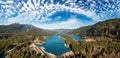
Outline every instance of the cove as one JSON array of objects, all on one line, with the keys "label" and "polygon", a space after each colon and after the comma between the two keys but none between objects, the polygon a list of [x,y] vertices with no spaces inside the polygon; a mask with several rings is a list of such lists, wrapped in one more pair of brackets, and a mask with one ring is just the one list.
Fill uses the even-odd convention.
[{"label": "cove", "polygon": [[64,34],[60,34],[60,35],[67,36],[71,37],[73,40],[78,41],[84,40],[86,38],[82,38],[75,35],[71,35],[63,33]]},{"label": "cove", "polygon": [[83,38],[73,35],[72,38],[77,41],[86,39],[84,38]]},{"label": "cove", "polygon": [[71,49],[70,48],[65,46],[65,40],[64,39],[60,37],[60,35],[69,36],[73,38],[75,40],[84,40],[84,38],[80,38],[80,37],[73,35],[75,36],[72,36],[68,34],[55,34],[57,35],[50,36],[46,38],[46,43],[42,44],[43,45],[36,44],[36,46],[39,46],[37,47],[42,46],[45,48],[44,50],[49,53],[51,53],[57,56],[59,56],[67,52],[71,51]]},{"label": "cove", "polygon": [[45,49],[44,48],[45,51],[53,54],[57,56],[59,56],[67,52],[71,51],[71,49],[65,46],[65,42],[63,38],[59,37],[61,36],[57,34],[56,35],[47,37],[47,39],[46,43],[43,44],[43,46]]}]

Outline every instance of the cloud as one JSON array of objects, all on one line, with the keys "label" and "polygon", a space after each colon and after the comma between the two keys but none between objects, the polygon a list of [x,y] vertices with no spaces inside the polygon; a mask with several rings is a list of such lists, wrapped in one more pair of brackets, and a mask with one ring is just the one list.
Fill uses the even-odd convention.
[{"label": "cloud", "polygon": [[9,18],[5,21],[8,22],[6,24],[16,23],[29,24],[31,23],[33,19],[35,19],[37,15],[36,14],[37,12],[28,13],[30,12],[26,13],[25,13],[18,15],[20,16]]},{"label": "cloud", "polygon": [[[36,11],[37,8],[38,10],[37,11],[41,14],[43,15],[41,16],[48,16],[56,12],[57,11],[62,11],[66,10],[71,12],[80,13],[78,14],[83,14],[94,19],[95,20],[99,19],[99,18],[94,11],[88,11],[90,10],[84,11],[86,10],[76,7],[75,6],[76,5],[72,5],[74,4],[74,0],[70,1],[72,0],[69,0],[65,3],[69,3],[69,4],[74,6],[65,6],[67,5],[58,3],[56,4],[52,4],[54,3],[53,0],[51,0],[51,3],[50,4],[46,3],[45,2],[44,4],[45,0],[42,0],[40,4],[40,0],[38,0],[38,2],[35,0],[33,0],[33,4],[31,1],[32,0],[28,0],[26,4],[24,1],[20,2],[18,2],[16,6],[10,6],[13,7],[15,9],[20,9],[17,11],[21,11],[17,13],[23,13],[27,12]],[[10,5],[7,5],[8,2],[12,4],[16,4],[11,2],[14,2],[12,1],[7,1],[5,5],[8,6]],[[45,5],[40,5],[41,3]],[[6,13],[8,13],[7,11]]]},{"label": "cloud", "polygon": [[[78,20],[80,19],[75,18],[71,18],[66,21],[57,22],[48,24],[46,23],[41,24],[37,24],[37,26],[35,23],[35,26],[45,29],[63,29],[61,28],[68,29],[72,29],[80,27],[80,23],[81,24],[83,23]],[[73,26],[74,26],[74,27],[73,28]]]},{"label": "cloud", "polygon": [[15,3],[11,0],[9,0],[5,2],[1,1],[0,0],[0,4],[10,4]]},{"label": "cloud", "polygon": [[[23,1],[19,2],[15,2],[11,0],[7,0],[6,2],[4,1],[0,1],[0,7],[1,5],[0,12],[0,22],[2,22],[2,24],[20,23],[27,24],[31,24],[37,26],[41,28],[45,28],[50,27],[47,29],[56,28],[71,28],[70,26],[74,26],[73,28],[77,28],[79,23],[79,27],[86,24],[82,23],[81,25],[82,21],[78,21],[78,19],[74,18],[72,18],[66,21],[58,22],[57,22],[50,24],[44,23],[43,25],[43,22],[49,21],[53,20],[49,18],[48,17],[54,14],[59,11],[66,11],[74,13],[81,14],[85,15],[85,16],[93,19],[93,21],[97,21],[107,19],[109,18],[120,17],[119,12],[120,14],[120,1],[116,0],[118,1],[110,1],[115,3],[110,3],[109,0],[104,0],[106,1],[106,5],[105,3],[104,5],[102,1],[88,0],[85,2],[84,2],[81,0],[77,2],[76,1],[78,0],[69,0],[65,1],[65,3],[63,4],[58,1],[58,2],[53,1],[55,0],[50,0],[50,4],[48,1],[44,0],[29,0],[26,2]],[[57,18],[55,19],[57,19],[61,18],[59,17]],[[12,16],[15,15],[16,15],[16,17]],[[51,27],[54,26],[56,27]],[[73,20],[73,24],[72,22]]]},{"label": "cloud", "polygon": [[[37,15],[32,16],[33,14],[26,13],[22,14],[16,17],[10,18],[6,21],[8,23],[6,24],[16,23],[29,24],[31,24],[37,27],[45,29],[57,29],[61,28],[68,29],[72,29],[77,28],[83,25],[83,22],[78,19],[74,17],[70,18],[66,21],[63,21],[51,23],[44,23],[44,22],[53,20],[49,18],[43,18],[38,21],[39,20],[34,21],[36,20],[32,21],[34,17],[35,20],[37,16],[38,17]],[[29,14],[29,15],[28,16],[28,14]],[[74,26],[74,27],[73,28],[73,26]]]}]

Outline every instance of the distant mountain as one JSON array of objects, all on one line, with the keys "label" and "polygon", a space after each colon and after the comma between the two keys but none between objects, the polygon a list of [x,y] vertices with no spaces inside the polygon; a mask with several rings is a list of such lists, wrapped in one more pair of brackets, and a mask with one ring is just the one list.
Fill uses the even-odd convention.
[{"label": "distant mountain", "polygon": [[58,33],[66,33],[72,31],[74,29],[52,29],[54,30],[50,30]]},{"label": "distant mountain", "polygon": [[89,26],[82,27],[74,30],[71,32],[68,33],[73,34],[83,37],[90,37],[99,38],[97,37],[102,38],[107,38],[116,39],[120,39],[120,18],[115,18],[117,19],[111,19],[101,22],[99,22],[93,25]]},{"label": "distant mountain", "polygon": [[18,34],[29,35],[35,35],[33,36],[38,35],[48,35],[56,33],[55,32],[47,30],[41,29],[31,25],[27,24],[23,24],[13,23],[15,24],[5,25],[0,25],[0,40],[2,38],[6,38],[10,36]]},{"label": "distant mountain", "polygon": [[41,30],[31,25],[26,24],[22,24],[14,23],[15,24],[7,25],[0,25],[0,33],[14,33],[27,31],[37,30]]}]

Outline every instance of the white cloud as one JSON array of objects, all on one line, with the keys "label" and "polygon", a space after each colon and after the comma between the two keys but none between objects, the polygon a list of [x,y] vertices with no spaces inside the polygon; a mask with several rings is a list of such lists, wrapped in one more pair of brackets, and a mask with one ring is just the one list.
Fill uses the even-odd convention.
[{"label": "white cloud", "polygon": [[33,0],[34,4],[36,4],[36,0]]},{"label": "white cloud", "polygon": [[[90,10],[91,11],[86,11],[83,9],[76,7],[78,6],[74,7],[72,7],[74,6],[74,5],[73,1],[74,3],[74,0],[70,1],[72,0],[69,0],[65,3],[70,3],[72,5],[73,5],[73,6],[67,6],[66,7],[63,3],[62,5],[58,3],[57,4],[53,4],[53,0],[50,1],[52,2],[48,5],[47,3],[43,3],[45,0],[42,0],[41,4],[42,3],[45,5],[43,6],[44,5],[40,5],[40,0],[38,0],[38,2],[35,0],[33,0],[33,1],[35,5],[34,6],[31,2],[31,0],[28,0],[26,4],[23,0],[20,4],[20,1],[17,6],[16,4],[17,8],[16,6],[17,10],[20,6],[21,5],[23,4],[22,8],[18,10],[20,11],[17,13],[22,13],[27,12],[25,13],[29,12],[33,11],[32,12],[37,10],[34,9],[38,9],[39,12],[41,16],[49,16],[53,14],[57,11],[62,11],[66,10],[72,12],[80,14],[83,14],[89,17],[94,19],[95,20],[99,19],[99,18],[96,14],[95,12]],[[9,3],[7,2],[11,3],[14,1],[9,2],[11,1],[6,2]],[[13,5],[12,7],[14,7]],[[7,5],[6,4],[6,6],[7,6]]]},{"label": "white cloud", "polygon": [[37,14],[36,16],[36,12],[31,12],[33,13],[25,13],[18,15],[20,16],[10,18],[6,20],[7,24],[16,23],[29,24],[30,24],[32,20],[36,18]]},{"label": "white cloud", "polygon": [[[74,18],[71,18],[66,21],[51,23],[52,24],[42,23],[44,22],[53,20],[49,18],[48,17],[54,14],[58,11],[66,11],[64,10],[71,12],[85,15],[89,17],[95,19],[93,20],[100,18],[92,11],[86,11],[80,8],[67,6],[59,4],[60,3],[54,4],[50,3],[52,4],[47,5],[49,4],[44,4],[44,6],[41,6],[39,2],[41,1],[39,0],[38,3],[34,0],[34,3],[36,3],[38,7],[34,6],[31,2],[31,0],[28,0],[27,5],[23,0],[22,2],[23,5],[21,9],[18,10],[23,14],[20,14],[16,17],[9,18],[6,20],[7,24],[15,23],[30,24],[34,25],[41,28],[50,29],[66,28],[75,28],[79,27],[83,25],[82,22],[81,23],[78,19]],[[21,3],[18,3],[17,8],[19,8],[21,4]],[[40,8],[40,10],[37,10],[36,12],[35,8]],[[45,0],[42,0],[42,4],[44,1]],[[57,19],[61,18],[62,17],[58,17]],[[72,3],[70,1],[70,0],[68,2]],[[52,0],[50,1],[52,2]]]},{"label": "white cloud", "polygon": [[48,21],[47,22],[52,20],[52,19],[45,17],[46,18],[42,17],[40,20],[39,18],[40,22],[40,23],[44,22]]},{"label": "white cloud", "polygon": [[32,4],[31,0],[28,0],[27,2],[27,6],[28,4],[29,6],[32,10],[35,9],[33,4]]},{"label": "white cloud", "polygon": [[[52,28],[60,28],[61,25],[61,28],[70,28],[70,26],[79,26],[75,24],[83,23],[79,21],[76,20],[78,19],[73,18],[75,19],[70,19],[67,21],[60,22],[56,22],[52,24],[42,24],[42,22],[49,21],[53,20],[48,18],[48,17],[54,14],[59,11],[66,11],[74,13],[81,14],[93,19],[95,21],[99,21],[100,19],[104,19],[108,17],[108,13],[110,16],[112,12],[113,14],[113,11],[115,11],[116,13],[120,13],[120,8],[120,4],[118,5],[117,6],[117,7],[114,5],[112,6],[111,5],[109,2],[110,5],[104,5],[103,7],[111,6],[112,7],[110,8],[117,8],[118,7],[119,9],[117,9],[118,11],[115,10],[111,10],[111,13],[109,13],[110,11],[106,13],[107,12],[101,12],[100,14],[96,14],[96,12],[94,11],[98,10],[93,8],[96,7],[96,2],[91,0],[90,0],[85,3],[92,1],[92,3],[90,7],[90,10],[86,10],[81,7],[79,7],[79,5],[75,5],[75,3],[73,3],[77,0],[67,0],[67,2],[64,2],[66,3],[64,4],[59,4],[61,3],[54,4],[54,1],[52,0],[50,0],[51,3],[50,4],[46,3],[45,2],[44,4],[45,0],[33,0],[33,4],[31,1],[32,0],[28,0],[26,4],[24,1],[18,3],[18,4],[14,2],[11,0],[7,0],[7,2],[0,1],[0,4],[5,4],[0,6],[3,8],[2,10],[7,10],[4,12],[3,13],[0,8],[1,13],[0,14],[0,19],[3,16],[5,16],[5,18],[8,17],[10,17],[10,15],[18,13],[19,15],[15,17],[13,17],[6,19],[6,21],[2,23],[6,24],[7,21],[8,24],[15,23],[24,23],[33,24],[37,26],[38,25],[41,29],[41,27],[44,28],[50,27],[49,29]],[[84,5],[82,1],[79,1],[80,5],[83,5]],[[64,5],[66,4],[70,4],[70,6],[68,6]],[[116,4],[120,2],[118,1],[116,1]],[[45,5],[40,5],[41,3]],[[15,10],[18,9],[17,11],[12,11]],[[51,27],[53,26],[54,26],[56,27]],[[60,18],[59,16],[58,19]],[[105,0],[107,1],[109,0]],[[101,1],[100,2],[101,4]]]},{"label": "white cloud", "polygon": [[[68,29],[72,29],[80,27],[80,23],[81,24],[83,23],[81,22],[76,18],[71,18],[67,20],[68,21],[57,22],[49,24],[46,23],[40,24],[38,22],[37,26],[35,23],[34,25],[41,28],[46,29],[62,29],[60,28]],[[74,27],[73,28],[73,26],[74,26]]]},{"label": "white cloud", "polygon": [[1,1],[0,0],[0,4],[10,4],[15,3],[11,0],[9,0],[5,2]]},{"label": "white cloud", "polygon": [[50,0],[51,3],[55,2],[53,1],[55,0]]},{"label": "white cloud", "polygon": [[9,0],[5,3],[15,3],[11,0]]},{"label": "white cloud", "polygon": [[[49,18],[42,18],[43,19],[37,20],[36,21],[34,20],[34,21],[31,20],[36,19],[36,17],[38,17],[37,15],[33,15],[34,13],[31,14],[30,13],[25,13],[18,16],[17,17],[9,18],[6,22],[7,22],[7,24],[11,24],[11,23],[22,23],[22,24],[31,24],[37,27],[39,27],[39,28],[43,28],[43,29],[59,29],[59,28],[66,28],[69,29],[70,28],[71,29],[80,27],[84,23],[78,19],[73,17],[67,20],[68,21],[54,22],[54,23],[50,23],[49,25],[48,23],[42,23],[46,21],[51,21],[52,19]],[[73,26],[75,26],[73,27]],[[35,13],[36,14],[36,13]],[[29,14],[29,15],[28,15]]]},{"label": "white cloud", "polygon": [[41,3],[44,4],[44,1],[46,0],[42,0]]}]

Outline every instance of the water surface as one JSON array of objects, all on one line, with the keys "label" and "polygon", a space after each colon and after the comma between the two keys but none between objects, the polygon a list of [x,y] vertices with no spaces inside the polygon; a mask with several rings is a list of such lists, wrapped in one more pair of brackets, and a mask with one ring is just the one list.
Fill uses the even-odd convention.
[{"label": "water surface", "polygon": [[62,39],[59,35],[55,35],[53,36],[47,37],[47,40],[45,44],[43,44],[43,45],[45,49],[43,49],[47,52],[54,54],[58,56],[62,55],[64,53],[71,51],[71,49],[65,46],[65,42],[63,38]]},{"label": "water surface", "polygon": [[73,40],[77,41],[84,40],[86,38],[79,37],[79,36],[66,34],[65,33],[60,35],[72,37]]},{"label": "water surface", "polygon": [[71,51],[71,49],[65,46],[65,40],[59,36],[62,35],[71,37],[75,40],[84,40],[84,38],[81,38],[77,36],[73,35],[74,36],[67,34],[58,34],[51,36],[47,37],[46,41],[47,42],[42,45],[36,44],[36,46],[42,46],[46,49],[44,49],[45,51],[53,54],[59,56],[63,54],[64,53]]}]

